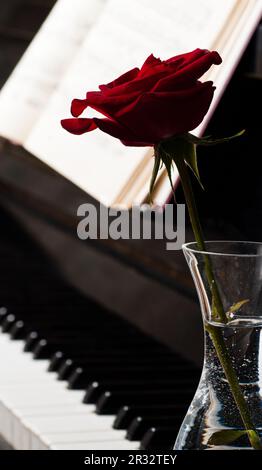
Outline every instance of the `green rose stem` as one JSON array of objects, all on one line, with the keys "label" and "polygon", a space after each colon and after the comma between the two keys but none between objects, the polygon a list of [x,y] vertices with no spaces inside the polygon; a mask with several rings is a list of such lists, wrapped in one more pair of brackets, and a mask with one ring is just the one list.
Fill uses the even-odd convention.
[{"label": "green rose stem", "polygon": [[[209,324],[205,322],[204,327],[208,332],[211,338],[220,362],[222,366],[230,387],[234,399],[239,411],[251,445],[255,450],[262,450],[262,445],[259,436],[254,425],[246,402],[228,352],[221,331]],[[169,157],[175,161],[180,177],[187,205],[191,223],[194,234],[199,250],[206,251],[202,228],[200,222],[190,177],[188,166],[184,159],[185,158],[171,157],[169,148]],[[214,277],[210,260],[208,256],[205,256],[205,269],[207,278],[211,291],[216,313],[222,323],[227,323],[227,318],[225,314],[220,296]],[[165,163],[167,155],[164,149],[162,155],[161,144],[158,148],[158,155]]]}]

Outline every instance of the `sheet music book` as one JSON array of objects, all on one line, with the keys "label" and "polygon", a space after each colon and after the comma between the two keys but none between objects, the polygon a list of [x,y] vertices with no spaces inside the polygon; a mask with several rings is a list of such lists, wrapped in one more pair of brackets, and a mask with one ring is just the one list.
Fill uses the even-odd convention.
[{"label": "sheet music book", "polygon": [[[125,147],[117,140],[97,130],[79,137],[67,133],[60,127],[60,120],[69,116],[70,104],[73,97],[83,98],[87,90],[96,90],[99,84],[109,82],[119,75],[136,66],[141,66],[147,56],[151,54],[164,59],[199,47],[218,51],[224,60],[222,66],[211,68],[202,80],[214,80],[217,89],[210,110],[201,124],[193,133],[201,136],[262,14],[262,0],[161,0],[73,0],[58,0],[50,14],[0,93],[0,135],[25,148],[42,161],[107,206],[140,203],[147,200],[150,178],[153,164],[152,149]],[[168,198],[170,186],[164,169],[158,177],[154,199],[161,206]],[[179,178],[175,169],[173,176],[174,185]]]}]

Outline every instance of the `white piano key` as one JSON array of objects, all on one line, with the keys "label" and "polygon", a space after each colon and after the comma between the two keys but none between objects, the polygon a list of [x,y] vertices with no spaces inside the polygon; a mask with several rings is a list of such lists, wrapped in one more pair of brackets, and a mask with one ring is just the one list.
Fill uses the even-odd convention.
[{"label": "white piano key", "polygon": [[[27,396],[10,396],[1,397],[2,402],[8,411],[8,415],[7,419],[9,423],[9,428],[12,438],[12,443],[16,448],[20,448],[20,444],[18,444],[17,436],[23,433],[22,428],[25,427],[30,429],[30,426],[25,425],[20,415],[15,412],[15,410],[20,409],[22,413],[26,416],[30,416],[34,413],[38,414],[37,411],[41,411],[43,407],[45,408],[51,404],[54,410],[53,414],[54,420],[56,415],[55,411],[56,409],[55,405],[60,406],[63,402],[64,410],[64,414],[66,414],[67,405],[72,405],[77,406],[81,403],[82,395],[77,394],[76,396],[68,391],[64,394],[56,393],[51,389],[51,393],[44,393],[46,394],[37,396],[28,394]],[[69,421],[72,415],[70,414],[68,418]],[[26,411],[24,408],[26,405]]]},{"label": "white piano key", "polygon": [[87,432],[101,430],[111,430],[114,420],[115,416],[99,416],[94,413],[88,413],[85,415],[70,415],[70,421],[68,416],[31,416],[23,419],[24,424],[32,429],[36,433],[55,432],[59,432],[67,430],[78,432]]},{"label": "white piano key", "polygon": [[[30,447],[31,437],[30,437],[33,433],[31,422],[33,418],[36,420],[39,418],[48,417],[53,421],[57,419],[57,417],[62,416],[66,416],[67,420],[67,423],[70,423],[72,416],[84,416],[88,417],[90,413],[94,413],[95,405],[77,405],[73,404],[73,406],[67,405],[60,406],[45,407],[40,410],[38,406],[33,409],[28,407],[24,408],[12,409],[13,437],[13,442],[15,447],[21,450],[25,449]],[[26,440],[26,436],[21,442],[21,436],[25,427],[29,433]]]},{"label": "white piano key", "polygon": [[41,436],[36,436],[32,435],[31,437],[31,441],[30,448],[32,450],[51,450],[49,445],[43,440],[39,437]]},{"label": "white piano key", "polygon": [[[17,386],[24,394],[27,390],[30,391],[30,390],[35,393],[37,393],[39,389],[40,390],[46,388],[51,388],[51,387],[62,390],[67,390],[67,383],[62,381],[57,381],[57,385],[54,378],[49,378],[42,377],[42,380],[37,380],[37,382],[33,381],[34,382],[27,382],[19,380],[15,381],[16,380],[8,380],[8,383],[6,383],[0,384],[0,391],[4,391],[8,390],[12,391],[17,390]],[[9,378],[5,376],[6,381]]]},{"label": "white piano key", "polygon": [[29,391],[26,393],[24,393],[20,390],[12,390],[7,389],[1,391],[1,399],[6,402],[7,406],[14,408],[19,405],[28,405],[37,406],[41,407],[42,403],[44,405],[58,404],[62,403],[67,404],[73,403],[78,404],[83,400],[84,393],[76,390],[73,391],[57,389],[52,386],[49,388],[44,388],[41,394],[41,390],[37,393],[33,391]]},{"label": "white piano key", "polygon": [[11,443],[12,432],[12,428],[11,424],[10,415],[8,408],[5,405],[5,404],[0,401],[0,434],[4,436],[7,441]]},{"label": "white piano key", "polygon": [[71,431],[59,433],[44,433],[40,435],[32,434],[31,446],[32,450],[38,450],[43,448],[50,449],[52,446],[60,444],[65,444],[68,446],[72,443],[83,443],[83,444],[100,441],[101,442],[125,440],[126,431],[112,429],[108,431],[77,432],[71,432]]},{"label": "white piano key", "polygon": [[[18,424],[17,428],[22,426],[29,430],[29,436],[41,436],[47,433],[64,433],[69,431],[72,432],[85,432],[89,434],[90,439],[92,439],[92,433],[99,431],[112,431],[112,425],[114,420],[114,416],[110,416],[100,417],[95,414],[88,414],[84,416],[80,415],[76,416],[74,415],[62,416],[64,417],[54,415],[49,417],[38,416],[23,418]],[[21,433],[18,429],[17,434],[15,431],[13,437],[16,447],[22,450],[31,446],[33,441],[29,438],[25,442],[25,437],[22,443],[19,437]]]},{"label": "white piano key", "polygon": [[79,404],[75,405],[75,403],[71,403],[67,404],[60,403],[55,405],[54,404],[43,406],[40,409],[37,405],[33,407],[28,405],[23,406],[19,406],[19,408],[11,410],[18,416],[22,418],[22,417],[39,416],[39,417],[44,416],[60,416],[69,415],[67,416],[74,415],[83,415],[89,413],[95,413],[95,405],[91,404]]},{"label": "white piano key", "polygon": [[13,429],[12,442],[15,449],[20,450],[31,450],[32,434],[31,430],[28,428],[21,422],[19,428],[15,428]]},{"label": "white piano key", "polygon": [[120,440],[125,438],[126,432],[125,430],[115,430],[111,428],[110,430],[106,431],[101,430],[97,431],[83,432],[73,432],[71,431],[59,433],[54,432],[52,433],[44,433],[41,435],[41,439],[49,444],[49,446],[55,443],[62,443],[85,442],[89,441],[89,442],[101,440],[102,442],[107,441]]}]

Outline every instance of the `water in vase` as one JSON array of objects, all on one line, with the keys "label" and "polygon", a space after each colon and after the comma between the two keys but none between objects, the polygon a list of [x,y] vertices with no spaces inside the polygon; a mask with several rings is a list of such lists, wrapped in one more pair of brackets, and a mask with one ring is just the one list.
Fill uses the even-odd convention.
[{"label": "water in vase", "polygon": [[[235,403],[223,370],[208,332],[205,332],[205,357],[203,370],[199,386],[181,428],[175,444],[175,449],[229,450],[242,449],[252,449],[244,429],[240,414]],[[248,406],[254,425],[262,439],[262,344],[261,340],[262,326],[256,319],[246,321],[242,318],[232,320],[225,326],[212,322],[212,327],[219,330],[222,334],[240,385]]]}]

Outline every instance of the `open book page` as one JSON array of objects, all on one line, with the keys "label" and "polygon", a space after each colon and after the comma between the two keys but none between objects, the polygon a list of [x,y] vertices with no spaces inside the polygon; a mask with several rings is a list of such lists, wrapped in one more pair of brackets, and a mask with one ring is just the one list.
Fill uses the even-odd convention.
[{"label": "open book page", "polygon": [[223,65],[219,67],[211,69],[203,78],[213,80],[217,89],[209,110],[203,121],[194,132],[197,135],[202,135],[214,111],[220,100],[222,95],[236,68],[254,32],[262,17],[262,0],[238,0],[222,30],[221,34],[217,38],[214,43],[213,48],[217,50],[221,55],[223,59]]},{"label": "open book page", "polygon": [[69,116],[70,101],[74,97],[84,97],[87,90],[96,90],[99,84],[108,82],[127,70],[142,64],[146,57],[152,52],[163,59],[199,47],[208,48],[214,41],[231,10],[235,6],[236,0],[199,0],[196,5],[195,0],[164,0],[160,2],[156,0],[109,0],[99,20],[83,44],[80,51],[61,84],[53,95],[42,116],[36,124],[25,145],[27,149],[49,165],[106,205],[111,205],[118,201],[128,183],[145,157],[148,149],[124,147],[119,141],[97,130],[81,137],[71,136],[60,127],[60,119]]},{"label": "open book page", "polygon": [[51,12],[3,88],[0,95],[0,135],[18,143],[23,144],[33,125],[41,113],[49,97],[61,79],[84,39],[97,19],[107,0],[58,0]]}]

